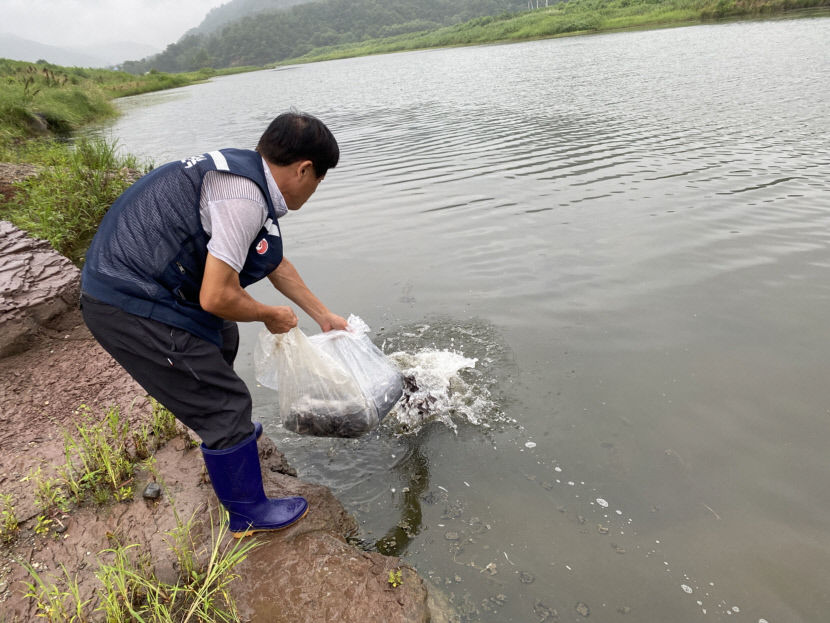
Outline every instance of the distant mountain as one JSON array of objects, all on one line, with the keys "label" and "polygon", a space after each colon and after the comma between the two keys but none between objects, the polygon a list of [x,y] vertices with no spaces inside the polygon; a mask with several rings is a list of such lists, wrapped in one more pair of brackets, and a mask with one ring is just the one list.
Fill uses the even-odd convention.
[{"label": "distant mountain", "polygon": [[6,58],[23,61],[32,62],[43,60],[62,66],[95,67],[109,67],[117,65],[128,59],[143,58],[158,52],[158,48],[144,44],[129,42],[121,42],[95,46],[88,46],[81,48],[67,48],[49,45],[19,37],[9,33],[0,33],[0,58]]},{"label": "distant mountain", "polygon": [[296,5],[308,3],[314,0],[232,0],[210,10],[200,25],[187,32],[185,36],[192,34],[209,34],[228,24],[247,16],[266,11],[272,11],[286,9]]},{"label": "distant mountain", "polygon": [[77,48],[77,51],[101,58],[106,60],[108,66],[112,66],[119,65],[125,61],[143,58],[159,53],[161,51],[159,47],[147,44],[129,41],[115,42],[94,46],[88,46],[81,48]]}]

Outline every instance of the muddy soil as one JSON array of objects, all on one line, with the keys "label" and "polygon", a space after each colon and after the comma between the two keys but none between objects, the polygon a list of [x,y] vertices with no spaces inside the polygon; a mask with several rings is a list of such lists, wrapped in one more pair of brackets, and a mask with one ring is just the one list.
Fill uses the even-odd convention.
[{"label": "muddy soil", "polygon": [[[67,514],[52,513],[48,534],[34,533],[40,511],[36,504],[34,483],[26,477],[39,468],[43,476],[54,476],[56,467],[64,463],[64,431],[74,432],[82,404],[99,415],[115,404],[134,427],[150,420],[151,407],[141,388],[99,347],[87,330],[75,305],[68,305],[64,312],[42,319],[25,334],[24,349],[0,360],[0,493],[11,495],[21,527],[12,542],[0,544],[0,621],[7,623],[39,620],[33,602],[25,597],[25,583],[32,580],[19,561],[26,561],[44,578],[62,577],[61,564],[78,582],[82,597],[90,601],[85,611],[92,613],[99,597],[95,571],[116,539],[123,544],[136,543],[152,555],[158,578],[175,582],[176,564],[166,534],[176,526],[175,512],[185,520],[194,517],[193,537],[201,545],[209,542],[211,516],[218,517],[218,503],[207,480],[200,453],[187,430],[156,452],[157,471],[163,492],[159,500],[147,501],[141,495],[152,474],[136,474],[134,500],[101,507],[73,507]],[[309,499],[311,511],[299,524],[282,532],[256,537],[262,544],[238,567],[232,590],[239,606],[240,620],[260,623],[319,621],[404,622],[453,620],[416,572],[397,558],[360,550],[346,542],[356,523],[327,488],[298,480],[273,442],[264,435],[259,445],[266,492],[273,496],[302,494]],[[388,583],[389,570],[403,571],[403,585],[394,587]],[[0,294],[5,294],[2,274],[0,270]],[[100,612],[88,620],[101,620]]]}]

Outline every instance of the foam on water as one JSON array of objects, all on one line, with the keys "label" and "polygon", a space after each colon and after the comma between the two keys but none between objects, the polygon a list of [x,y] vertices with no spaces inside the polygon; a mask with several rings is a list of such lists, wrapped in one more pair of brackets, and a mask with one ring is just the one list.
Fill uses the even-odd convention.
[{"label": "foam on water", "polygon": [[404,374],[404,394],[390,415],[397,432],[406,433],[417,432],[425,423],[439,421],[455,430],[456,426],[452,416],[460,417],[473,424],[482,424],[482,419],[479,414],[491,405],[485,397],[475,395],[470,384],[466,383],[459,374],[462,370],[475,368],[476,360],[455,352],[447,351],[428,350],[415,353],[396,352],[389,356]]},{"label": "foam on water", "polygon": [[383,423],[396,434],[415,434],[428,424],[438,421],[455,431],[461,422],[488,429],[494,424],[506,420],[497,400],[490,391],[497,383],[498,370],[503,362],[505,349],[500,346],[492,327],[482,322],[456,322],[445,319],[403,328],[384,338],[384,351],[394,350],[388,356],[400,369],[404,377],[404,391],[401,399]]}]

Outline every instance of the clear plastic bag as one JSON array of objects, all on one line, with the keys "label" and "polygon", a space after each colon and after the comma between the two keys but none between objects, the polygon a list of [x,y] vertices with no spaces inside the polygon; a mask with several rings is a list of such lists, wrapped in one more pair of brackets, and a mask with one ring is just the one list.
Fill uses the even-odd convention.
[{"label": "clear plastic bag", "polygon": [[265,330],[261,331],[254,353],[256,377],[260,384],[278,391],[280,412],[286,428],[300,434],[335,437],[357,437],[375,428],[402,395],[402,379],[399,371],[368,338],[368,326],[355,316],[349,316],[349,330],[323,333],[309,338],[297,328],[283,334],[272,334]]},{"label": "clear plastic bag", "polygon": [[368,337],[370,329],[364,321],[355,315],[350,315],[348,319],[348,328],[344,331],[331,331],[314,335],[308,339],[322,351],[341,364],[356,380],[364,396],[376,412],[378,422],[382,420],[401,398],[403,389],[403,378],[399,370]]}]

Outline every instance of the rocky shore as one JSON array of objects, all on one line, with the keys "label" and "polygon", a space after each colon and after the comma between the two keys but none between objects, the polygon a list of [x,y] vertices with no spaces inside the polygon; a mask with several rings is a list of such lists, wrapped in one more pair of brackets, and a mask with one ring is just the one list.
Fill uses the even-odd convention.
[{"label": "rocky shore", "polygon": [[[0,438],[0,493],[12,496],[21,527],[14,541],[0,545],[0,619],[5,623],[35,620],[35,606],[25,595],[29,575],[19,561],[29,563],[45,579],[62,577],[61,565],[77,580],[82,599],[90,599],[89,611],[98,600],[97,559],[116,537],[122,544],[137,543],[150,552],[158,579],[175,581],[175,559],[164,536],[177,525],[174,510],[181,519],[196,517],[193,537],[202,544],[210,540],[209,516],[217,517],[218,503],[206,478],[200,453],[185,432],[155,453],[162,494],[158,500],[147,501],[140,494],[152,475],[137,474],[134,500],[101,507],[80,507],[58,516],[48,534],[35,534],[37,512],[34,484],[25,477],[39,467],[50,477],[65,460],[63,430],[73,431],[80,404],[101,415],[114,404],[134,426],[150,420],[151,408],[140,387],[99,347],[84,325],[77,307],[79,270],[45,243],[27,237],[9,223],[0,221],[0,402],[2,410]],[[235,570],[240,576],[230,585],[243,621],[268,623],[289,622],[419,622],[452,620],[434,589],[400,559],[358,549],[346,541],[356,530],[355,521],[327,488],[298,480],[273,442],[264,435],[259,444],[265,489],[272,496],[301,494],[309,499],[311,511],[305,519],[283,532],[255,536],[262,543]],[[397,587],[389,583],[389,572],[400,570],[402,581]]]}]

